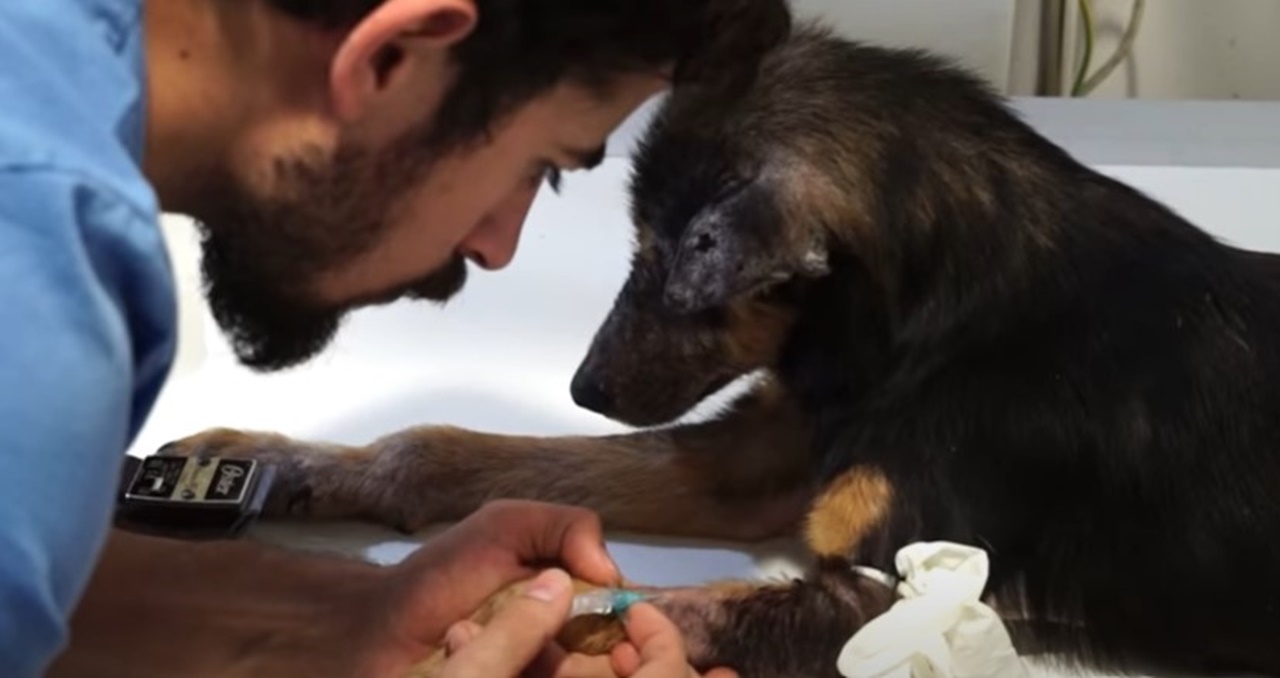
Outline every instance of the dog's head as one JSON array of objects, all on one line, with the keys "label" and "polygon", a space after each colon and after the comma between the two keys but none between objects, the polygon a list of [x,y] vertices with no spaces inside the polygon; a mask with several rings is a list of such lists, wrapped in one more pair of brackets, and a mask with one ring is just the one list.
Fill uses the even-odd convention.
[{"label": "dog's head", "polygon": [[777,144],[765,139],[735,137],[726,117],[714,116],[693,94],[673,96],[650,124],[634,160],[630,191],[637,243],[629,276],[571,383],[576,404],[616,420],[639,426],[664,423],[678,417],[739,376],[774,365],[795,320],[807,285],[827,273],[826,231],[813,216],[823,212],[805,204],[821,188],[807,163],[796,162],[795,155],[779,153]]}]

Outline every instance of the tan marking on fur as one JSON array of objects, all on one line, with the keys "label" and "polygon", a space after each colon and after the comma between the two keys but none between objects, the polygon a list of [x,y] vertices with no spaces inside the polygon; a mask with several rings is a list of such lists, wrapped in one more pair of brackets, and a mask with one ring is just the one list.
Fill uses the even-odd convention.
[{"label": "tan marking on fur", "polygon": [[[806,246],[810,238],[826,236],[833,233],[817,233],[810,230],[816,227],[865,231],[869,224],[863,215],[867,215],[871,197],[865,192],[851,191],[848,187],[868,183],[839,181],[834,178],[846,175],[865,176],[864,172],[854,159],[830,155],[831,150],[800,142],[797,157],[782,160],[780,166],[782,191],[779,202],[788,233],[788,239],[797,250]],[[829,168],[830,163],[836,163],[837,167]],[[854,235],[835,233],[834,235]]]},{"label": "tan marking on fur", "polygon": [[651,264],[655,262],[657,257],[652,231],[649,224],[642,222],[637,222],[633,230],[635,240],[633,250],[636,257],[639,261]]},{"label": "tan marking on fur", "polygon": [[962,160],[973,157],[991,156],[992,150],[963,139],[945,139],[934,150],[942,160],[930,164],[926,173],[914,187],[912,197],[904,207],[912,213],[914,221],[920,224],[937,224],[939,219],[939,207],[960,203],[979,207],[985,213],[994,214],[1000,209],[990,185],[977,174],[973,165]]},{"label": "tan marking on fur", "polygon": [[811,551],[821,557],[848,557],[866,535],[888,517],[893,491],[888,479],[878,470],[867,467],[855,467],[833,482],[819,495],[807,517],[805,537]]},{"label": "tan marking on fur", "polygon": [[863,264],[883,276],[888,269],[887,257],[883,252],[877,224],[872,221],[876,199],[871,190],[879,164],[878,153],[874,145],[862,145],[858,140],[863,137],[875,137],[875,130],[854,130],[836,147],[804,139],[797,140],[781,165],[781,188],[778,203],[783,223],[787,224],[786,242],[792,257],[803,257],[816,241],[829,252],[840,250],[857,252]]},{"label": "tan marking on fur", "polygon": [[729,329],[722,337],[729,363],[738,368],[747,371],[775,364],[782,347],[797,316],[795,309],[751,301],[736,301],[728,307]]}]

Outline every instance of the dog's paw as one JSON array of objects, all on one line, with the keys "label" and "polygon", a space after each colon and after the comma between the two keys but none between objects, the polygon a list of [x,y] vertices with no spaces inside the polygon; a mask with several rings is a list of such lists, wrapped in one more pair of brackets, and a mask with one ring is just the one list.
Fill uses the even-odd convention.
[{"label": "dog's paw", "polygon": [[300,518],[313,517],[317,511],[317,491],[324,483],[317,482],[321,476],[333,475],[335,466],[343,465],[344,461],[335,450],[328,450],[277,434],[242,431],[223,428],[209,430],[165,444],[157,450],[156,455],[182,457],[252,459],[274,467],[275,478],[262,515],[267,518],[295,517]]},{"label": "dog's paw", "polygon": [[260,460],[269,463],[277,463],[288,457],[299,455],[300,444],[280,434],[250,432],[224,428],[215,428],[165,444],[155,452],[161,456],[171,456],[205,458],[217,457]]}]

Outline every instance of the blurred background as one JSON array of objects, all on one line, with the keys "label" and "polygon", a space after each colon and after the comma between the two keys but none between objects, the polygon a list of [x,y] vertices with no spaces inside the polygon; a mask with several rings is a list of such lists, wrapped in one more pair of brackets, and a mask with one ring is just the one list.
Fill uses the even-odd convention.
[{"label": "blurred background", "polygon": [[793,0],[797,14],[822,15],[848,36],[890,44],[927,47],[950,55],[981,72],[1004,92],[1016,96],[1123,98],[1155,100],[1280,100],[1280,42],[1275,39],[1280,29],[1280,0]]}]

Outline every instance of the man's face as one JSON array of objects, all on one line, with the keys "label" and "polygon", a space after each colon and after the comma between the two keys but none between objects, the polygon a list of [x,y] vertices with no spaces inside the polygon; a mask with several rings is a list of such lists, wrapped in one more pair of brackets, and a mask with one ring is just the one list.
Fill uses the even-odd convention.
[{"label": "man's face", "polygon": [[492,271],[507,266],[514,254],[526,214],[550,167],[572,171],[598,162],[607,136],[636,108],[665,84],[661,76],[625,76],[605,97],[566,83],[529,103],[494,127],[492,136],[439,157],[423,147],[428,123],[419,123],[381,143],[339,142],[334,153],[308,146],[277,154],[262,162],[228,173],[221,185],[211,188],[201,215],[206,289],[213,313],[242,362],[259,369],[280,369],[308,359],[328,345],[346,312],[358,307],[408,297],[443,302],[459,291],[465,282],[467,260]]}]

